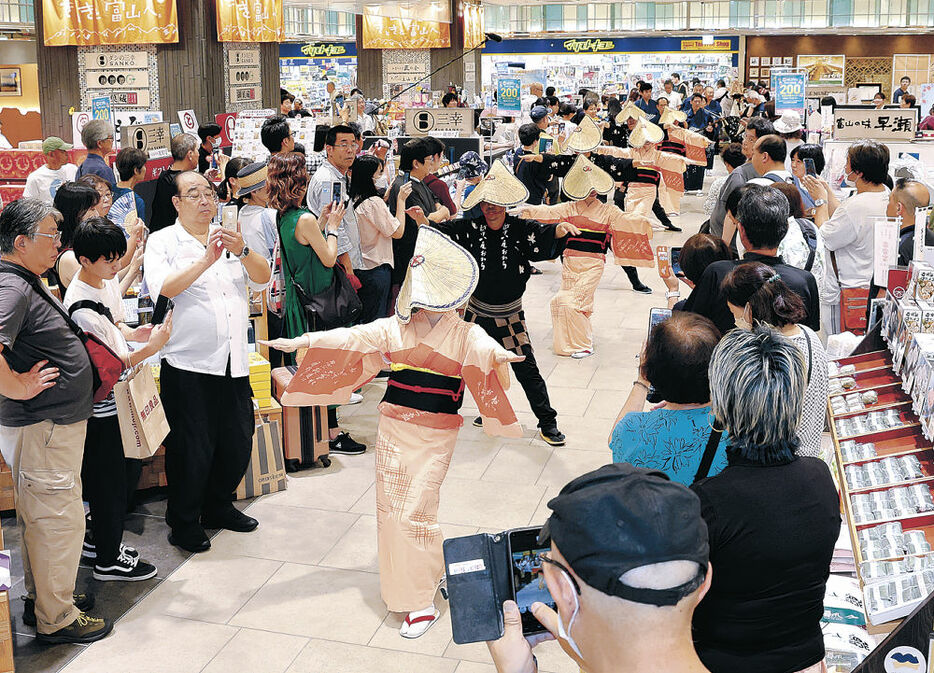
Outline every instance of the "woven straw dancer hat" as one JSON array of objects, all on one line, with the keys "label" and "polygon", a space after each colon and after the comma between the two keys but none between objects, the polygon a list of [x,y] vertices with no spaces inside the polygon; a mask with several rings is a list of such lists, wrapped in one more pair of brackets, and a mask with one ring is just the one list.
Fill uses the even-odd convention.
[{"label": "woven straw dancer hat", "polygon": [[686,113],[682,111],[674,109],[670,107],[666,107],[659,120],[659,124],[665,126],[669,125],[675,122],[685,122],[687,117]]},{"label": "woven straw dancer hat", "polygon": [[630,146],[636,149],[640,148],[649,143],[658,143],[662,141],[664,137],[664,131],[658,126],[642,118],[637,123],[635,128],[629,137]]},{"label": "woven straw dancer hat", "polygon": [[623,107],[616,117],[616,123],[622,125],[626,124],[627,120],[631,118],[637,120],[646,117],[646,113],[642,109],[635,105],[632,101],[628,101]]},{"label": "woven straw dancer hat", "polygon": [[420,308],[435,311],[448,311],[458,308],[467,301],[477,285],[479,272],[477,263],[469,252],[439,231],[428,226],[421,226],[418,232],[414,254],[408,265],[407,273],[396,302],[396,316],[401,323],[406,324],[410,321],[413,309]]},{"label": "woven straw dancer hat", "polygon": [[521,181],[513,175],[502,161],[495,161],[487,174],[463,201],[462,210],[469,210],[484,201],[498,206],[511,207],[524,203],[529,197],[529,191]]},{"label": "woven straw dancer hat", "polygon": [[566,148],[578,153],[591,151],[601,144],[603,137],[601,130],[589,116],[584,116],[580,123],[570,135]]},{"label": "woven straw dancer hat", "polygon": [[614,182],[611,176],[606,172],[592,163],[588,158],[582,155],[578,155],[574,163],[564,179],[563,186],[564,193],[572,200],[581,200],[587,198],[593,190],[600,194],[608,194],[614,187]]}]

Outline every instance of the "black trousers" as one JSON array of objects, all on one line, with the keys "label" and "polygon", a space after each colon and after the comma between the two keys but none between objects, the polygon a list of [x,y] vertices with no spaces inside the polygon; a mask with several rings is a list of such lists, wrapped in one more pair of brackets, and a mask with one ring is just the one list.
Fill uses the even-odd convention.
[{"label": "black trousers", "polygon": [[192,372],[173,367],[163,359],[161,365],[161,395],[171,432],[164,442],[166,449],[166,475],[168,483],[167,525],[182,535],[200,530],[200,515],[222,514],[232,508],[232,495],[244,474],[250,459],[254,429],[254,418],[249,377],[231,377],[229,362],[224,376],[217,376]]},{"label": "black trousers", "polygon": [[357,269],[355,273],[360,281],[362,286],[358,292],[362,305],[362,312],[357,324],[367,324],[381,318],[385,317],[388,311],[391,282],[392,267],[387,263],[370,270]]},{"label": "black trousers", "polygon": [[[273,340],[282,336],[283,321],[282,317],[271,311],[267,311],[267,332],[269,340]],[[270,365],[273,369],[283,366],[283,355],[280,351],[270,348],[268,351],[268,357]]]},{"label": "black trousers", "polygon": [[[546,385],[537,365],[532,347],[529,343],[519,346],[520,353],[526,357],[524,361],[510,363],[518,381],[522,387],[529,402],[533,412],[538,419],[538,427],[544,429],[556,428],[557,412],[551,407]],[[481,326],[493,338],[501,342],[499,335],[499,329],[495,325],[494,319],[475,315],[471,320]],[[507,350],[515,350],[507,346]]]},{"label": "black trousers", "polygon": [[114,415],[105,417],[91,417],[88,421],[84,453],[82,461],[82,481],[84,497],[90,505],[91,526],[97,557],[96,564],[103,567],[111,566],[116,562],[123,533],[123,526],[129,503],[133,501],[141,472],[142,461],[125,457],[120,433],[118,417]]},{"label": "black trousers", "polygon": [[705,166],[688,165],[684,175],[685,191],[698,191],[703,189],[703,185],[705,173]]}]

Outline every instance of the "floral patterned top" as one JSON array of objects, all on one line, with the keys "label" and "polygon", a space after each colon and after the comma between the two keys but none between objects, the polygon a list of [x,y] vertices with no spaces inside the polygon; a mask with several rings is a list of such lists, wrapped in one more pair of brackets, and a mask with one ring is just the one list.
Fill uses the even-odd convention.
[{"label": "floral patterned top", "polygon": [[[699,466],[711,432],[711,406],[679,410],[659,409],[654,411],[628,413],[614,428],[610,444],[614,463],[627,462],[636,466],[663,471],[675,482],[690,486]],[[727,466],[726,454],[727,434],[724,433],[708,474],[713,477]]]}]

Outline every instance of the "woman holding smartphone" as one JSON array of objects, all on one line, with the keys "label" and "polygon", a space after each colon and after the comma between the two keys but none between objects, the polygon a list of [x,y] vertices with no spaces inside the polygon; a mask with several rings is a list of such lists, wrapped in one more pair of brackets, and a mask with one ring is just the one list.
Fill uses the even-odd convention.
[{"label": "woman holding smartphone", "polygon": [[[303,204],[309,180],[304,157],[298,153],[273,154],[268,165],[269,205],[277,211],[281,262],[286,295],[283,313],[282,336],[292,339],[316,328],[307,324],[301,297],[310,297],[323,291],[331,285],[337,259],[337,232],[344,214],[344,206],[325,205],[319,221]],[[366,447],[339,429],[336,406],[328,407],[328,420],[331,453],[356,454],[363,453]],[[295,355],[286,357],[288,364],[296,364]]]},{"label": "woman holding smartphone", "polygon": [[805,175],[810,174],[816,177],[821,175],[825,166],[825,161],[821,147],[815,144],[803,144],[795,147],[790,151],[790,168],[795,186],[801,194],[802,202],[805,214],[809,217],[813,217],[814,200],[800,182]]}]

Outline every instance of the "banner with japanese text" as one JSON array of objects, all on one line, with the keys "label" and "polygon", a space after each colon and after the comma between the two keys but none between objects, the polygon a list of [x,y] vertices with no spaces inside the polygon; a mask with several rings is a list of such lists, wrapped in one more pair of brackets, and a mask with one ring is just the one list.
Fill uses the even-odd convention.
[{"label": "banner with japanese text", "polygon": [[484,10],[482,5],[465,4],[462,5],[463,10],[464,32],[464,50],[467,51],[476,47],[484,40]]},{"label": "banner with japanese text", "polygon": [[44,42],[45,46],[82,46],[134,44],[177,43],[179,39],[176,0],[43,0],[43,20]]},{"label": "banner with japanese text", "polygon": [[285,39],[283,17],[283,0],[216,0],[216,8],[218,40],[222,42],[236,41],[241,42],[278,42]]},{"label": "banner with japanese text", "polygon": [[451,46],[450,27],[448,23],[384,17],[363,14],[363,49],[411,49],[444,48]]}]

